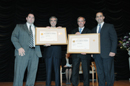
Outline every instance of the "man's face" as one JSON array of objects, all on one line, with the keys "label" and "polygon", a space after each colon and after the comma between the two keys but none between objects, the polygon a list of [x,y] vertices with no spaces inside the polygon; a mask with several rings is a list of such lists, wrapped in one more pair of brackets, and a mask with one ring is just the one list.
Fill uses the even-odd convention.
[{"label": "man's face", "polygon": [[80,17],[77,22],[79,26],[80,27],[84,27],[85,22],[84,18]]},{"label": "man's face", "polygon": [[104,22],[105,17],[104,17],[102,13],[100,13],[100,12],[96,14],[96,20],[98,23],[99,24],[103,22]]},{"label": "man's face", "polygon": [[35,20],[34,15],[32,14],[28,14],[28,17],[27,15],[26,19],[29,24],[33,24]]},{"label": "man's face", "polygon": [[52,18],[51,17],[50,22],[51,27],[56,27],[57,22],[56,18]]}]

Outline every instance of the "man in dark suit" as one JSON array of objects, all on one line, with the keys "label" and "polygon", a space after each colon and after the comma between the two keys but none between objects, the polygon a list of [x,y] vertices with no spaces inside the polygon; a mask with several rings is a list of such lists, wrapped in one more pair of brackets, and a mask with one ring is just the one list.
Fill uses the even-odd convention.
[{"label": "man in dark suit", "polygon": [[[72,82],[73,86],[78,86],[78,82],[79,72],[79,66],[81,60],[82,63],[83,75],[84,79],[83,84],[84,82],[84,86],[89,86],[89,73],[90,63],[91,55],[90,54],[82,53],[80,54],[72,54],[72,63],[73,67],[72,68],[73,72],[72,70]],[[73,30],[72,33],[73,34],[77,34],[77,35],[90,33],[90,31],[87,27],[86,29],[84,25],[85,23],[85,18],[83,17],[78,17],[77,22],[79,26],[79,27]]]},{"label": "man in dark suit", "polygon": [[[46,77],[47,75],[46,80],[46,86],[51,86],[51,78],[52,66],[54,66],[55,76],[55,81],[56,85],[54,86],[60,86],[60,64],[62,49],[61,51],[61,46],[59,45],[51,45],[47,43],[47,44],[44,45],[44,50],[43,57],[45,58],[46,68]],[[49,22],[50,20],[51,27],[49,26],[47,27],[48,29],[51,28],[55,28],[57,23],[57,18],[55,16],[51,16],[53,17],[50,17]],[[59,27],[58,27],[59,29],[61,28]]]},{"label": "man in dark suit", "polygon": [[12,34],[11,39],[13,44],[15,48],[15,54],[16,58],[15,59],[14,76],[14,81],[13,86],[23,86],[23,82],[24,74],[27,67],[27,77],[26,86],[34,86],[36,75],[37,70],[38,66],[39,57],[42,57],[41,53],[40,46],[35,46],[35,27],[33,23],[34,23],[35,18],[33,14],[31,13],[30,12],[26,18],[27,21],[26,24],[17,24]]},{"label": "man in dark suit", "polygon": [[113,25],[111,24],[105,23],[104,20],[105,18],[102,12],[98,12],[96,15],[96,20],[98,23],[98,24],[93,30],[94,33],[100,33],[100,41],[101,45],[100,43],[101,52],[102,53],[93,55],[93,57],[95,61],[97,69],[98,76],[99,80],[99,86],[105,86],[105,81],[107,82],[107,86],[113,86],[114,82],[114,57],[116,53],[117,41],[117,35]]}]

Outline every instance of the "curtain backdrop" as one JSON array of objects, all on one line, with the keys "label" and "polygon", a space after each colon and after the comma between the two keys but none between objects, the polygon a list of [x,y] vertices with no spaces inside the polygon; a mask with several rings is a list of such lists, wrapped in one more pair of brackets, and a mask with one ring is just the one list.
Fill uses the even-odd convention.
[{"label": "curtain backdrop", "polygon": [[[77,27],[77,17],[81,16],[85,17],[86,21],[86,22],[85,26],[91,29],[96,26],[95,16],[96,12],[101,11],[104,13],[105,17],[105,22],[114,24],[116,32],[117,32],[118,38],[122,37],[125,33],[130,31],[130,11],[129,9],[130,5],[129,0],[85,0],[75,1],[71,2],[66,0],[54,0],[53,2],[49,0],[38,0],[34,1],[28,0],[0,0],[0,81],[13,81],[14,69],[14,59],[15,61],[14,52],[14,47],[11,41],[11,36],[12,32],[17,24],[26,22],[26,17],[29,12],[33,12],[35,15],[36,20],[35,21],[35,25],[38,27],[44,27],[49,26],[49,17],[54,16],[58,17],[58,26],[66,27],[67,28],[67,32],[69,33],[74,29]],[[121,54],[120,49],[118,49],[117,55],[115,58],[115,69],[117,73],[117,79],[128,79],[129,75],[128,64],[128,55]],[[46,76],[44,58],[41,58],[39,63],[39,67],[36,81],[46,80]],[[66,50],[66,46],[62,46],[62,56],[64,59]],[[124,68],[122,71],[119,70],[120,68]],[[43,48],[41,45],[41,49],[43,52]],[[122,59],[127,58],[124,60]],[[122,65],[119,64],[124,64]],[[25,75],[26,77],[26,72]]]}]

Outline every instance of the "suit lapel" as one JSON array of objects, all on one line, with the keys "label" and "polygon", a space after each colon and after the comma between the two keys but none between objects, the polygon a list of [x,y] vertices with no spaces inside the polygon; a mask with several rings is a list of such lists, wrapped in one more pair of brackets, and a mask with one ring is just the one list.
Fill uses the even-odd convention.
[{"label": "suit lapel", "polygon": [[79,32],[79,28],[77,28],[75,32]]},{"label": "suit lapel", "polygon": [[81,33],[82,34],[87,32],[87,29],[85,27]]},{"label": "suit lapel", "polygon": [[[103,31],[106,25],[105,23],[104,23],[101,29],[100,33]],[[97,33],[97,25],[94,29],[94,33]]]},{"label": "suit lapel", "polygon": [[24,28],[26,32],[30,35],[28,28],[26,24],[24,24]]},{"label": "suit lapel", "polygon": [[101,32],[99,33],[103,32],[104,28],[105,28],[106,24],[104,23],[101,29]]},{"label": "suit lapel", "polygon": [[94,33],[97,33],[97,25],[94,29]]}]

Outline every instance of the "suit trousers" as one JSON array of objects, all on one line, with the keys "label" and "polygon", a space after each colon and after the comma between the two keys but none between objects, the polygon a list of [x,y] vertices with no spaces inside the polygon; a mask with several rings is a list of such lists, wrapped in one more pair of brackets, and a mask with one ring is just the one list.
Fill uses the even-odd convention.
[{"label": "suit trousers", "polygon": [[16,56],[15,60],[14,75],[14,81],[13,86],[23,86],[23,82],[24,74],[27,67],[27,73],[26,86],[34,86],[36,76],[38,65],[39,58],[37,56],[35,52],[35,49],[33,49],[29,48],[28,51],[25,51],[25,55],[23,56]]},{"label": "suit trousers", "polygon": [[[89,57],[83,57],[83,55],[80,55],[80,54],[76,55],[77,56],[72,58],[72,65],[73,67],[72,68],[73,71],[72,71],[72,84],[73,84],[73,86],[78,86],[79,83],[78,79],[79,80],[79,64],[80,64],[80,61],[82,62],[83,76],[84,77],[84,80],[83,80],[84,86],[89,86],[89,69],[90,69],[90,58]],[[83,57],[83,58],[82,57]]]},{"label": "suit trousers", "polygon": [[60,58],[57,58],[52,56],[49,58],[45,58],[46,68],[46,77],[47,75],[46,80],[46,86],[51,86],[51,78],[52,66],[54,66],[55,78],[55,83],[56,85],[54,86],[60,86]]},{"label": "suit trousers", "polygon": [[107,86],[113,86],[114,82],[114,57],[104,58],[101,57],[99,53],[98,55],[95,55],[94,59],[95,61],[97,70],[99,82],[99,86],[105,86],[105,82],[107,82]]}]

